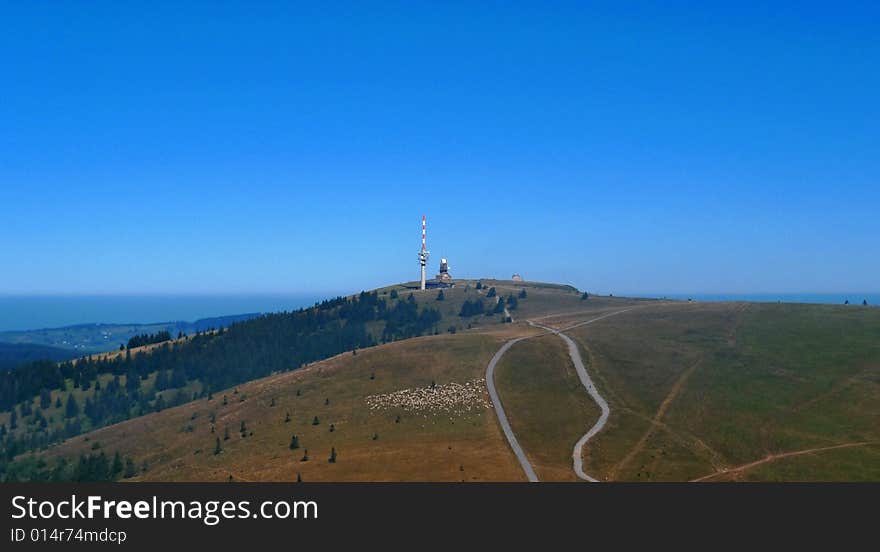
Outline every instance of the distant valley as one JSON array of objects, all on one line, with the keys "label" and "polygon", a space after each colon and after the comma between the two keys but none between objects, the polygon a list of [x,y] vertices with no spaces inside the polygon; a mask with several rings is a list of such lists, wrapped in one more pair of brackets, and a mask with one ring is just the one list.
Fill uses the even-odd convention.
[{"label": "distant valley", "polygon": [[166,331],[175,336],[181,333],[189,335],[198,332],[226,327],[234,323],[258,317],[260,313],[240,314],[199,319],[193,322],[178,321],[147,323],[113,324],[99,323],[81,324],[62,327],[0,332],[0,368],[20,362],[39,359],[64,360],[80,356],[116,350],[134,336]]},{"label": "distant valley", "polygon": [[40,344],[22,343],[6,343],[0,342],[0,370],[10,369],[20,364],[38,360],[45,360],[62,361],[74,358],[80,354],[72,349],[64,349]]}]

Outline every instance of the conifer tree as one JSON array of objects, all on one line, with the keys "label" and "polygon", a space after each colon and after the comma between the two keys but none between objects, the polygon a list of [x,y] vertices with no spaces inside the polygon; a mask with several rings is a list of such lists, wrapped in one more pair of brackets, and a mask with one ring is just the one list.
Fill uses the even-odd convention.
[{"label": "conifer tree", "polygon": [[44,410],[49,408],[52,404],[50,391],[44,388],[40,390],[40,408]]},{"label": "conifer tree", "polygon": [[75,399],[73,393],[69,393],[68,395],[65,413],[66,418],[71,418],[76,417],[79,413],[79,408]]},{"label": "conifer tree", "polygon": [[115,479],[123,473],[124,465],[122,459],[118,451],[114,455],[111,470],[111,477]]},{"label": "conifer tree", "polygon": [[124,470],[123,477],[127,479],[136,476],[137,472],[134,462],[131,457],[127,457],[125,461],[125,466]]}]

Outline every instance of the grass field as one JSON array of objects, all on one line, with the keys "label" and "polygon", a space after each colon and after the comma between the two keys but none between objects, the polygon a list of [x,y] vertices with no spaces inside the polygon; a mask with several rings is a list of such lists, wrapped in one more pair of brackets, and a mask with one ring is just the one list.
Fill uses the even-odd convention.
[{"label": "grass field", "polygon": [[[607,479],[644,481],[691,480],[722,471],[715,479],[804,480],[880,480],[880,333],[880,311],[873,309],[809,305],[709,303],[647,307],[572,331],[591,361],[591,368],[614,410],[608,427],[588,450],[587,464]],[[722,472],[775,455],[843,445],[849,446],[776,459],[740,471]]]}]

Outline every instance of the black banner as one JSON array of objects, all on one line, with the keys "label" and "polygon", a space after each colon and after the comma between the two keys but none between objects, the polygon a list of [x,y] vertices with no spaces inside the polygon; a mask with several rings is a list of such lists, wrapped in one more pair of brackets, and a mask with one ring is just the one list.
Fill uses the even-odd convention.
[{"label": "black banner", "polygon": [[[427,545],[472,550],[475,536],[497,545],[518,546],[555,542],[562,538],[585,546],[606,539],[618,545],[652,544],[665,548],[671,543],[716,545],[737,543],[759,548],[771,537],[786,543],[805,541],[815,545],[824,540],[837,549],[874,533],[880,484],[314,484],[232,483],[204,484],[6,484],[1,484],[4,549],[75,549],[98,546],[159,547],[206,546],[217,550],[258,546],[321,546],[333,550],[353,540],[366,546],[417,549]],[[714,542],[700,541],[711,534]]]}]

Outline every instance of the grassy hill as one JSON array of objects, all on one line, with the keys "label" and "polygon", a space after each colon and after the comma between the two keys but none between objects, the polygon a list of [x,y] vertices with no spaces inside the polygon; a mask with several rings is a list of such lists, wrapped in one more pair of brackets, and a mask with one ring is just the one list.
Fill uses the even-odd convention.
[{"label": "grassy hill", "polygon": [[[528,325],[529,318],[560,329],[625,307],[629,311],[569,331],[612,412],[607,427],[584,449],[586,470],[602,480],[880,480],[880,316],[880,309],[842,306],[662,301],[590,296],[587,300],[568,286],[485,280],[461,281],[438,301],[438,291],[413,292],[404,284],[375,291],[390,304],[412,300],[420,310],[437,309],[440,318],[425,335],[358,349],[206,394],[191,386],[196,399],[70,438],[41,452],[18,454],[16,465],[50,466],[63,457],[73,463],[81,456],[118,453],[134,462],[131,480],[170,480],[313,481],[470,481],[525,480],[486,397],[484,378],[487,362],[504,342],[514,337],[536,336],[512,346],[497,368],[496,383],[513,429],[542,481],[574,481],[570,457],[574,442],[595,422],[599,411],[580,385],[562,340]],[[505,313],[459,317],[464,302],[483,301],[488,308],[498,299],[488,297],[491,287],[502,299],[525,292],[507,323]],[[385,319],[374,319],[365,323],[373,336],[382,336]],[[77,392],[83,401],[95,390],[72,389],[53,393]]]},{"label": "grassy hill", "polygon": [[[235,324],[224,332],[206,332],[180,340],[133,350],[93,356],[90,360],[56,366],[43,363],[17,372],[0,375],[0,400],[11,406],[0,412],[0,428],[4,457],[9,460],[100,427],[164,410],[173,406],[212,396],[226,387],[274,373],[285,372],[341,352],[364,348],[381,341],[394,341],[420,335],[471,333],[508,328],[505,315],[492,307],[501,298],[507,299],[520,288],[498,286],[495,291],[476,282],[462,282],[458,288],[447,290],[442,302],[435,291],[413,292],[402,286],[325,301],[313,308],[261,317]],[[537,288],[539,297],[547,293],[577,305],[581,297],[571,289]],[[458,316],[465,302],[485,302],[485,314]],[[520,304],[527,305],[532,299],[523,299]],[[67,404],[74,401],[73,411]]]},{"label": "grassy hill", "polygon": [[[49,450],[49,456],[89,454],[96,442],[106,451],[120,451],[148,467],[137,479],[183,481],[261,480],[296,481],[298,473],[305,481],[412,480],[443,481],[517,479],[519,470],[483,397],[480,380],[486,364],[501,341],[493,336],[476,334],[416,338],[345,354],[296,370],[258,380],[188,404],[99,430]],[[457,385],[473,382],[480,392],[457,399]],[[458,407],[447,411],[431,411],[430,407],[440,408],[445,400],[457,400]],[[408,389],[411,396],[395,401],[382,396]],[[433,381],[435,401],[420,400],[418,392],[430,390]],[[337,463],[328,463],[332,447],[337,451]],[[289,449],[294,434],[298,437],[299,449]],[[223,452],[214,454],[218,438]]]}]

